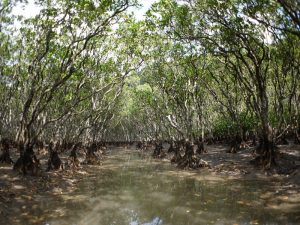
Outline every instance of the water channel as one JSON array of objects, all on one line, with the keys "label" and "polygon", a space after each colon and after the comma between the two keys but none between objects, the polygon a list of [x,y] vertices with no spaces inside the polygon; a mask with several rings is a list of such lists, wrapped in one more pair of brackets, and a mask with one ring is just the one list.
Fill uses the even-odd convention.
[{"label": "water channel", "polygon": [[276,192],[277,183],[264,180],[242,180],[226,179],[219,176],[213,176],[207,172],[196,173],[178,170],[169,163],[141,157],[136,150],[123,150],[119,149],[110,152],[98,174],[78,184],[78,190],[72,195],[63,196],[64,201],[58,202],[43,198],[42,211],[55,208],[63,214],[59,217],[49,219],[43,224],[54,225],[81,225],[85,224],[91,225],[175,225],[228,224],[232,225],[251,224],[299,224],[300,219],[299,210],[283,210],[279,207],[268,207],[268,198],[281,193]]}]

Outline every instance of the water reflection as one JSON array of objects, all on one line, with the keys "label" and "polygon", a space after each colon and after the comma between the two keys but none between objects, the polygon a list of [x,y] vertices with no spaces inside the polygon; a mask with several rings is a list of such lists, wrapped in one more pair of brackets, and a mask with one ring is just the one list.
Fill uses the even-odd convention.
[{"label": "water reflection", "polygon": [[56,219],[47,220],[48,225],[68,225],[72,224],[77,225],[162,225],[190,225],[213,224],[219,225],[224,224],[270,224],[274,225],[285,224],[299,224],[300,218],[300,199],[294,199],[294,204],[286,211],[282,202],[276,202],[277,208],[268,207],[273,197],[281,193],[276,193],[278,184],[260,180],[228,181],[203,174],[196,177],[191,176],[186,172],[179,171],[167,163],[163,163],[150,160],[141,160],[136,152],[128,154],[112,154],[104,163],[98,175],[80,184],[76,193],[72,196],[65,196],[64,202],[54,202],[47,198],[39,211],[32,211],[33,215],[39,215],[51,209],[60,209],[63,213]]},{"label": "water reflection", "polygon": [[162,225],[162,221],[163,222],[159,217],[155,217],[151,222],[145,223],[140,223],[137,221],[130,222],[130,225]]}]

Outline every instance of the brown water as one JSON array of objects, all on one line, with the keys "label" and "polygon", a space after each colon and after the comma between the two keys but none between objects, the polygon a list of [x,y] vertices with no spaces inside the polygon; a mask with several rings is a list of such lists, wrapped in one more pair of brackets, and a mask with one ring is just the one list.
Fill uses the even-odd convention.
[{"label": "brown water", "polygon": [[300,217],[299,198],[294,205],[285,205],[280,202],[270,204],[268,201],[277,195],[284,195],[280,191],[280,183],[260,180],[230,180],[209,175],[205,172],[196,175],[190,172],[179,171],[170,164],[149,159],[142,159],[136,151],[127,150],[122,153],[115,151],[111,152],[97,175],[89,178],[84,182],[80,183],[78,189],[73,196],[63,196],[63,201],[57,202],[47,198],[41,198],[42,204],[41,208],[32,214],[45,213],[45,210],[54,210],[62,216],[46,220],[43,224],[56,225],[81,225],[85,224],[90,225],[171,225],[240,224],[300,224]]}]

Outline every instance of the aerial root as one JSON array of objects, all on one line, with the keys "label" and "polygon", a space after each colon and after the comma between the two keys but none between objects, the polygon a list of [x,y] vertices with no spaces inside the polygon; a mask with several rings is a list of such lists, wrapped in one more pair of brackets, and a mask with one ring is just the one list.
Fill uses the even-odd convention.
[{"label": "aerial root", "polygon": [[88,152],[86,155],[86,157],[83,163],[83,164],[92,165],[97,165],[101,164],[101,156],[99,152]]},{"label": "aerial root", "polygon": [[183,157],[178,161],[177,166],[178,168],[183,169],[193,169],[204,168],[206,167],[211,168],[207,161],[205,161],[199,157],[195,155],[194,155],[190,157]]}]

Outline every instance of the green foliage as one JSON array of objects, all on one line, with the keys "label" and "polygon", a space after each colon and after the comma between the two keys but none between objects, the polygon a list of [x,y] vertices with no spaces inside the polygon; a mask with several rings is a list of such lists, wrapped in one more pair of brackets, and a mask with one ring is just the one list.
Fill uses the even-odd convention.
[{"label": "green foliage", "polygon": [[68,0],[38,1],[41,12],[35,17],[24,20],[18,33],[11,25],[15,19],[10,13],[17,2],[4,0],[0,5],[0,52],[0,93],[2,106],[0,110],[1,134],[12,129],[11,136],[17,136],[21,139],[37,136],[46,139],[58,133],[63,137],[69,138],[76,135],[96,139],[128,138],[132,139],[159,138],[191,138],[212,132],[220,136],[236,134],[239,130],[265,132],[268,125],[284,130],[288,126],[292,127],[299,122],[299,48],[299,25],[293,16],[293,11],[300,6],[288,0],[288,4],[274,1],[207,0],[185,1],[162,0],[155,3],[146,14],[145,20],[136,21],[131,13],[126,12],[130,5],[136,5],[136,1],[118,1],[112,0],[96,1],[86,0],[74,1]]}]

